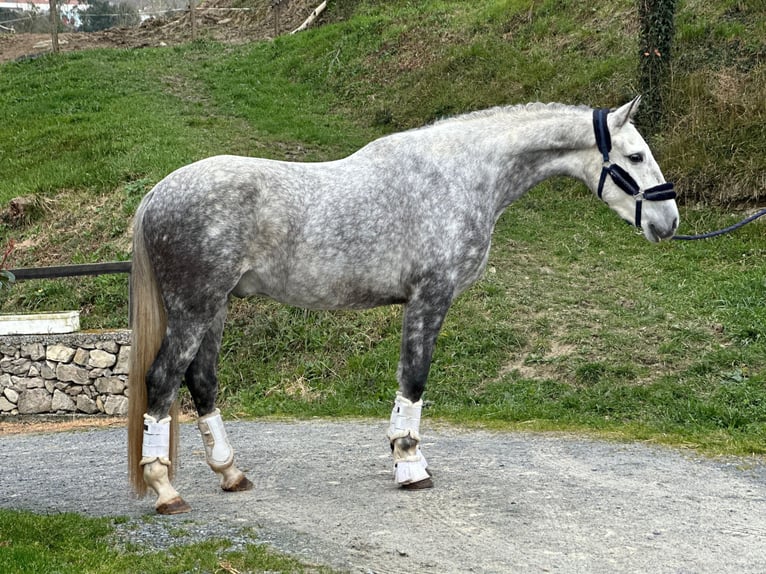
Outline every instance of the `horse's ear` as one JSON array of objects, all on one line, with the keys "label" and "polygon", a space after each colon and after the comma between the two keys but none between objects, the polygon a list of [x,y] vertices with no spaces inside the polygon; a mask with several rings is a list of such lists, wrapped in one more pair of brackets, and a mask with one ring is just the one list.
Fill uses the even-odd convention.
[{"label": "horse's ear", "polygon": [[626,124],[627,122],[632,120],[637,111],[642,96],[639,95],[631,101],[627,103],[615,110],[610,115],[610,119],[612,119],[612,127],[618,129]]}]

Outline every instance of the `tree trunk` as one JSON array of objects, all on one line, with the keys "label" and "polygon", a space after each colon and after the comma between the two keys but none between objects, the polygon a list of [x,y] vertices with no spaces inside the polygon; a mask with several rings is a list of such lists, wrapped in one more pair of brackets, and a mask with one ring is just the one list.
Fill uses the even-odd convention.
[{"label": "tree trunk", "polygon": [[640,50],[639,85],[643,96],[642,105],[639,111],[638,124],[646,134],[653,134],[661,128],[666,111],[665,101],[670,73],[671,54],[674,35],[674,18],[676,7],[676,0],[638,0],[638,7],[640,22],[640,33],[639,44]]}]

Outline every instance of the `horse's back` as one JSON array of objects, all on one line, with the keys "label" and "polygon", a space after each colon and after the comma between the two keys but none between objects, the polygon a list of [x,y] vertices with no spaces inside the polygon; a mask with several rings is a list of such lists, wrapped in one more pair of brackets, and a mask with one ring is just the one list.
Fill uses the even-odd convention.
[{"label": "horse's back", "polygon": [[296,163],[235,156],[216,156],[186,166],[170,174],[155,187],[143,213],[145,230],[165,268],[171,259],[177,268],[166,272],[190,276],[190,263],[198,274],[214,274],[234,295],[265,295],[293,305],[316,308],[359,308],[407,301],[412,281],[428,273],[462,264],[461,250],[478,259],[467,267],[481,266],[491,229],[482,230],[476,246],[463,245],[470,239],[465,229],[482,227],[460,215],[459,197],[449,197],[450,182],[440,179],[438,167],[408,164],[406,157],[391,157],[392,142],[379,141],[342,160],[319,163]]}]

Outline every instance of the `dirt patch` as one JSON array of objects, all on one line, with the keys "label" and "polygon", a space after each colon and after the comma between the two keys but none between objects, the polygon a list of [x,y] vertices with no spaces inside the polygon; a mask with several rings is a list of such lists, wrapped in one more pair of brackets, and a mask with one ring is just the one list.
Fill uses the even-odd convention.
[{"label": "dirt patch", "polygon": [[50,415],[50,416],[38,416],[20,419],[0,419],[0,436],[23,434],[60,432],[81,429],[92,429],[125,426],[127,421],[121,417],[86,417]]},{"label": "dirt patch", "polygon": [[[127,427],[127,418],[110,416],[76,415],[62,415],[50,414],[48,415],[31,415],[8,417],[0,417],[0,436],[41,433],[54,433],[78,430],[90,430],[112,428]],[[187,423],[195,420],[196,416],[183,410],[180,414],[180,422]]]},{"label": "dirt patch", "polygon": [[[277,26],[268,2],[261,2],[248,10],[232,9],[230,0],[215,0],[202,4],[196,11],[196,38],[232,43],[243,43],[271,38],[292,31],[304,21],[316,6],[314,0],[294,0],[281,9]],[[100,48],[138,48],[172,46],[191,42],[192,32],[189,15],[183,12],[179,17],[149,19],[136,28],[116,28],[90,33],[79,32],[58,34],[60,52],[66,52]],[[49,34],[3,33],[0,37],[0,63],[34,58],[51,52],[51,38]],[[313,25],[320,23],[321,17]]]}]

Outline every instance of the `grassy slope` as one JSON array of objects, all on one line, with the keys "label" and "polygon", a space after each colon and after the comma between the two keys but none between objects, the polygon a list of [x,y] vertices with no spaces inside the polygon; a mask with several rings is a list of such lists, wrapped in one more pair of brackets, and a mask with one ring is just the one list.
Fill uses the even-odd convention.
[{"label": "grassy slope", "polygon": [[[349,153],[377,135],[425,123],[443,115],[504,103],[534,100],[615,105],[635,95],[636,27],[632,2],[489,1],[345,2],[329,15],[343,21],[298,36],[233,48],[204,42],[175,49],[89,52],[2,66],[0,75],[0,146],[0,200],[33,192],[42,197],[40,218],[23,227],[1,229],[19,241],[17,266],[129,258],[128,220],[143,192],[170,170],[208,154],[235,153],[304,160],[332,159]],[[482,424],[589,429],[700,446],[711,451],[762,453],[766,431],[766,322],[763,223],[713,242],[648,246],[578,185],[557,181],[541,186],[507,212],[498,225],[488,274],[452,309],[439,342],[428,393],[431,415]],[[233,304],[221,362],[222,394],[230,410],[245,415],[386,415],[394,387],[401,309],[387,308],[361,313],[315,313],[252,300]],[[722,199],[728,189],[763,189],[763,18],[755,2],[681,3],[671,126],[654,139],[661,164],[688,199]],[[86,327],[124,326],[127,311],[124,276],[19,284],[2,302],[2,310],[84,308]],[[685,208],[684,231],[715,228],[733,221],[723,210]]]}]

